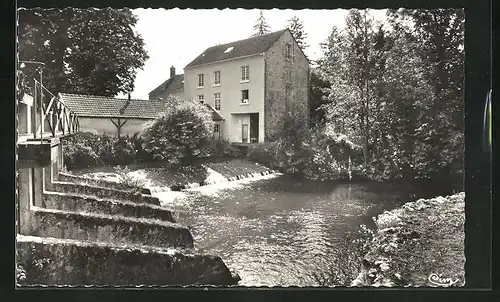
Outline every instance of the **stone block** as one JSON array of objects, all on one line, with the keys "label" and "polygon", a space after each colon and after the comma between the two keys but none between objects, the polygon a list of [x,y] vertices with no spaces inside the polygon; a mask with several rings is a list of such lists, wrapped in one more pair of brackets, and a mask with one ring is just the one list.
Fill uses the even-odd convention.
[{"label": "stone block", "polygon": [[137,203],[145,203],[155,205],[160,205],[160,202],[158,198],[143,194],[136,191],[127,191],[105,187],[100,187],[95,185],[87,184],[83,184],[71,182],[64,182],[58,181],[52,183],[53,189],[58,192],[62,192],[71,193],[89,196],[95,196],[99,198],[109,199],[123,201],[127,201]]},{"label": "stone block", "polygon": [[220,257],[209,255],[197,255],[154,248],[130,248],[102,243],[90,243],[73,240],[24,236],[17,236],[17,263],[25,270],[26,279],[19,285],[70,285],[74,286],[89,285],[133,286],[142,285],[148,286],[221,285],[234,285],[239,281],[239,277],[232,274]]},{"label": "stone block", "polygon": [[118,244],[141,245],[151,245],[161,247],[168,247],[189,248],[193,248],[193,238],[189,230],[180,224],[156,220],[106,215],[102,214],[88,213],[78,213],[59,210],[32,207],[31,212],[31,236],[62,238],[80,240],[108,242]]},{"label": "stone block", "polygon": [[159,219],[164,221],[175,222],[171,211],[165,208],[158,206],[142,203],[137,203],[125,201],[120,201],[101,198],[97,198],[89,196],[82,196],[69,193],[51,192],[45,192],[43,196],[45,200],[44,203],[46,208],[76,212],[82,212],[123,216],[141,218]]}]

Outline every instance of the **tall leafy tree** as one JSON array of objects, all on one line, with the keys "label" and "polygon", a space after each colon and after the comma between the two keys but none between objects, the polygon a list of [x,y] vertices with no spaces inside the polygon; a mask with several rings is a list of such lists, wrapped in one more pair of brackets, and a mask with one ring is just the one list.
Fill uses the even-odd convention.
[{"label": "tall leafy tree", "polygon": [[399,31],[405,32],[409,39],[418,41],[416,54],[422,62],[423,82],[430,87],[429,96],[421,105],[425,113],[420,115],[418,120],[419,126],[416,132],[417,140],[415,158],[416,169],[421,177],[429,177],[429,173],[440,178],[448,178],[452,175],[463,175],[464,121],[463,115],[464,49],[464,13],[462,9],[402,10],[389,12],[393,22]]},{"label": "tall leafy tree", "polygon": [[262,10],[261,10],[258,18],[256,21],[256,23],[253,28],[255,32],[253,35],[253,36],[257,36],[266,34],[270,32],[270,27],[267,22],[267,21],[264,16]]},{"label": "tall leafy tree", "polygon": [[304,30],[304,26],[302,21],[296,16],[293,16],[292,18],[288,20],[287,28],[289,29],[297,43],[302,50],[304,50],[309,46],[306,42],[307,34]]},{"label": "tall leafy tree", "polygon": [[335,119],[339,130],[358,137],[358,141],[363,147],[364,164],[368,167],[369,159],[369,146],[372,135],[372,124],[375,117],[373,112],[378,100],[373,94],[379,72],[382,46],[384,41],[381,27],[377,28],[367,11],[351,10],[346,18],[346,25],[343,31],[334,28],[328,40],[323,46],[327,48],[326,57],[322,62],[323,68],[331,79],[332,86],[331,93],[333,100],[330,107],[330,118]]},{"label": "tall leafy tree", "polygon": [[[19,17],[18,31],[19,43],[19,59],[29,61],[39,61],[45,63],[44,74],[44,85],[55,93],[62,91],[70,93],[93,94],[108,96],[114,96],[120,93],[126,93],[133,90],[137,69],[142,68],[148,57],[143,40],[132,28],[136,25],[137,19],[129,9],[76,9],[72,8],[60,9],[40,9],[22,9],[18,11]],[[25,72],[29,75],[34,73],[33,67],[27,66]]]}]

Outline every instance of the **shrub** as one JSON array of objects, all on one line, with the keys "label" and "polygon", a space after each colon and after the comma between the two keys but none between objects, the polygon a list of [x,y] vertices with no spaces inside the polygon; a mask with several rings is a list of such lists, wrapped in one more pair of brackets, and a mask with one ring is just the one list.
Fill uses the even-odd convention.
[{"label": "shrub", "polygon": [[142,135],[137,134],[136,132],[130,139],[131,142],[134,148],[136,155],[136,161],[138,162],[142,162],[153,161],[152,155],[144,149],[145,141]]},{"label": "shrub", "polygon": [[65,144],[63,148],[63,154],[64,162],[68,169],[81,168],[85,168],[97,166],[99,162],[97,155],[91,147],[83,145],[82,143],[78,143],[74,144]]},{"label": "shrub", "polygon": [[206,157],[237,157],[240,153],[239,149],[231,145],[229,141],[225,139],[218,139],[212,138],[206,141],[206,145],[202,149],[201,156]]},{"label": "shrub", "polygon": [[210,112],[200,103],[193,101],[186,101],[170,100],[173,102],[166,112],[151,123],[145,130],[143,136],[145,141],[144,148],[147,152],[151,154],[154,160],[164,161],[169,165],[175,166],[181,164],[190,164],[201,155],[203,147],[207,144],[207,140],[212,136],[213,126],[213,122]]},{"label": "shrub", "polygon": [[113,164],[123,165],[135,163],[136,159],[136,152],[134,146],[132,142],[129,138],[120,138],[115,140],[113,146]]},{"label": "shrub", "polygon": [[66,139],[63,150],[65,163],[69,169],[92,167],[102,165],[122,165],[131,164],[136,161],[136,152],[132,140],[128,138],[114,138],[104,135],[99,135],[83,132],[75,135]]},{"label": "shrub", "polygon": [[280,141],[275,141],[273,142],[269,142],[259,143],[255,145],[249,147],[247,154],[247,158],[251,160],[267,166],[271,168],[278,168],[279,166],[277,158],[277,155],[279,151],[280,145]]},{"label": "shrub", "polygon": [[309,179],[318,180],[332,180],[349,179],[348,166],[349,157],[351,160],[351,175],[353,179],[364,174],[356,163],[362,154],[360,148],[348,140],[347,136],[327,133],[324,129],[304,129],[290,114],[285,120],[283,124],[286,128],[281,131],[281,137],[272,142],[262,143],[251,147],[247,155],[249,159],[279,170],[283,172],[292,174]]},{"label": "shrub", "polygon": [[107,165],[113,165],[115,156],[114,153],[114,146],[116,139],[113,138],[106,135],[96,135],[90,139],[86,142],[96,153],[98,157],[102,164]]}]

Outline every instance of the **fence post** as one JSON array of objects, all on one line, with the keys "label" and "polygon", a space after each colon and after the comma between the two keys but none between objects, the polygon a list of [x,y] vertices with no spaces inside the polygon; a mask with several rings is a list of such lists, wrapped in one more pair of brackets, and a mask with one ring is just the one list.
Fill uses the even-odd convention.
[{"label": "fence post", "polygon": [[62,130],[64,136],[65,133],[65,123],[66,115],[66,111],[64,106],[61,106],[61,111],[60,118],[62,119],[61,124],[62,122]]}]

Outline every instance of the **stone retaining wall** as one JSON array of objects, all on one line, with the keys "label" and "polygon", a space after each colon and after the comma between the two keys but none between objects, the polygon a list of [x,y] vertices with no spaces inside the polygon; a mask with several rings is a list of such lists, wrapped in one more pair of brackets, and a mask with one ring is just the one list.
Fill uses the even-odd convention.
[{"label": "stone retaining wall", "polygon": [[229,285],[238,283],[239,277],[232,274],[219,257],[208,255],[190,255],[157,250],[134,249],[115,247],[104,244],[87,243],[70,240],[65,240],[18,235],[17,242],[18,257],[17,262],[19,266],[26,270],[26,278],[23,284],[34,285],[71,285],[75,286],[92,285],[134,286],[143,285],[185,285],[189,284],[200,285]]},{"label": "stone retaining wall", "polygon": [[101,187],[93,185],[87,185],[78,183],[68,182],[64,182],[54,181],[52,183],[52,187],[55,191],[62,192],[72,193],[84,195],[94,196],[102,198],[117,200],[123,200],[138,203],[146,203],[156,205],[160,205],[159,199],[155,197],[135,192],[121,190],[105,187]]},{"label": "stone retaining wall", "polygon": [[172,222],[175,222],[171,211],[163,207],[147,204],[143,204],[124,201],[117,201],[85,196],[81,196],[72,194],[56,192],[45,192],[43,196],[45,208],[75,212],[82,212],[124,216],[140,218],[149,218]]},{"label": "stone retaining wall", "polygon": [[189,230],[185,227],[179,224],[156,220],[114,216],[100,214],[78,213],[33,207],[31,213],[31,235],[35,236],[61,238],[107,242],[119,244],[142,245],[151,245],[161,247],[168,247],[193,248],[193,238]]},{"label": "stone retaining wall", "polygon": [[[58,175],[58,181],[70,182],[88,185],[120,190],[129,191],[136,191],[138,188],[121,183],[107,181],[99,179],[94,179],[86,177],[74,175],[66,173],[60,172]],[[150,191],[142,187],[141,193],[147,195],[151,195]]]}]

